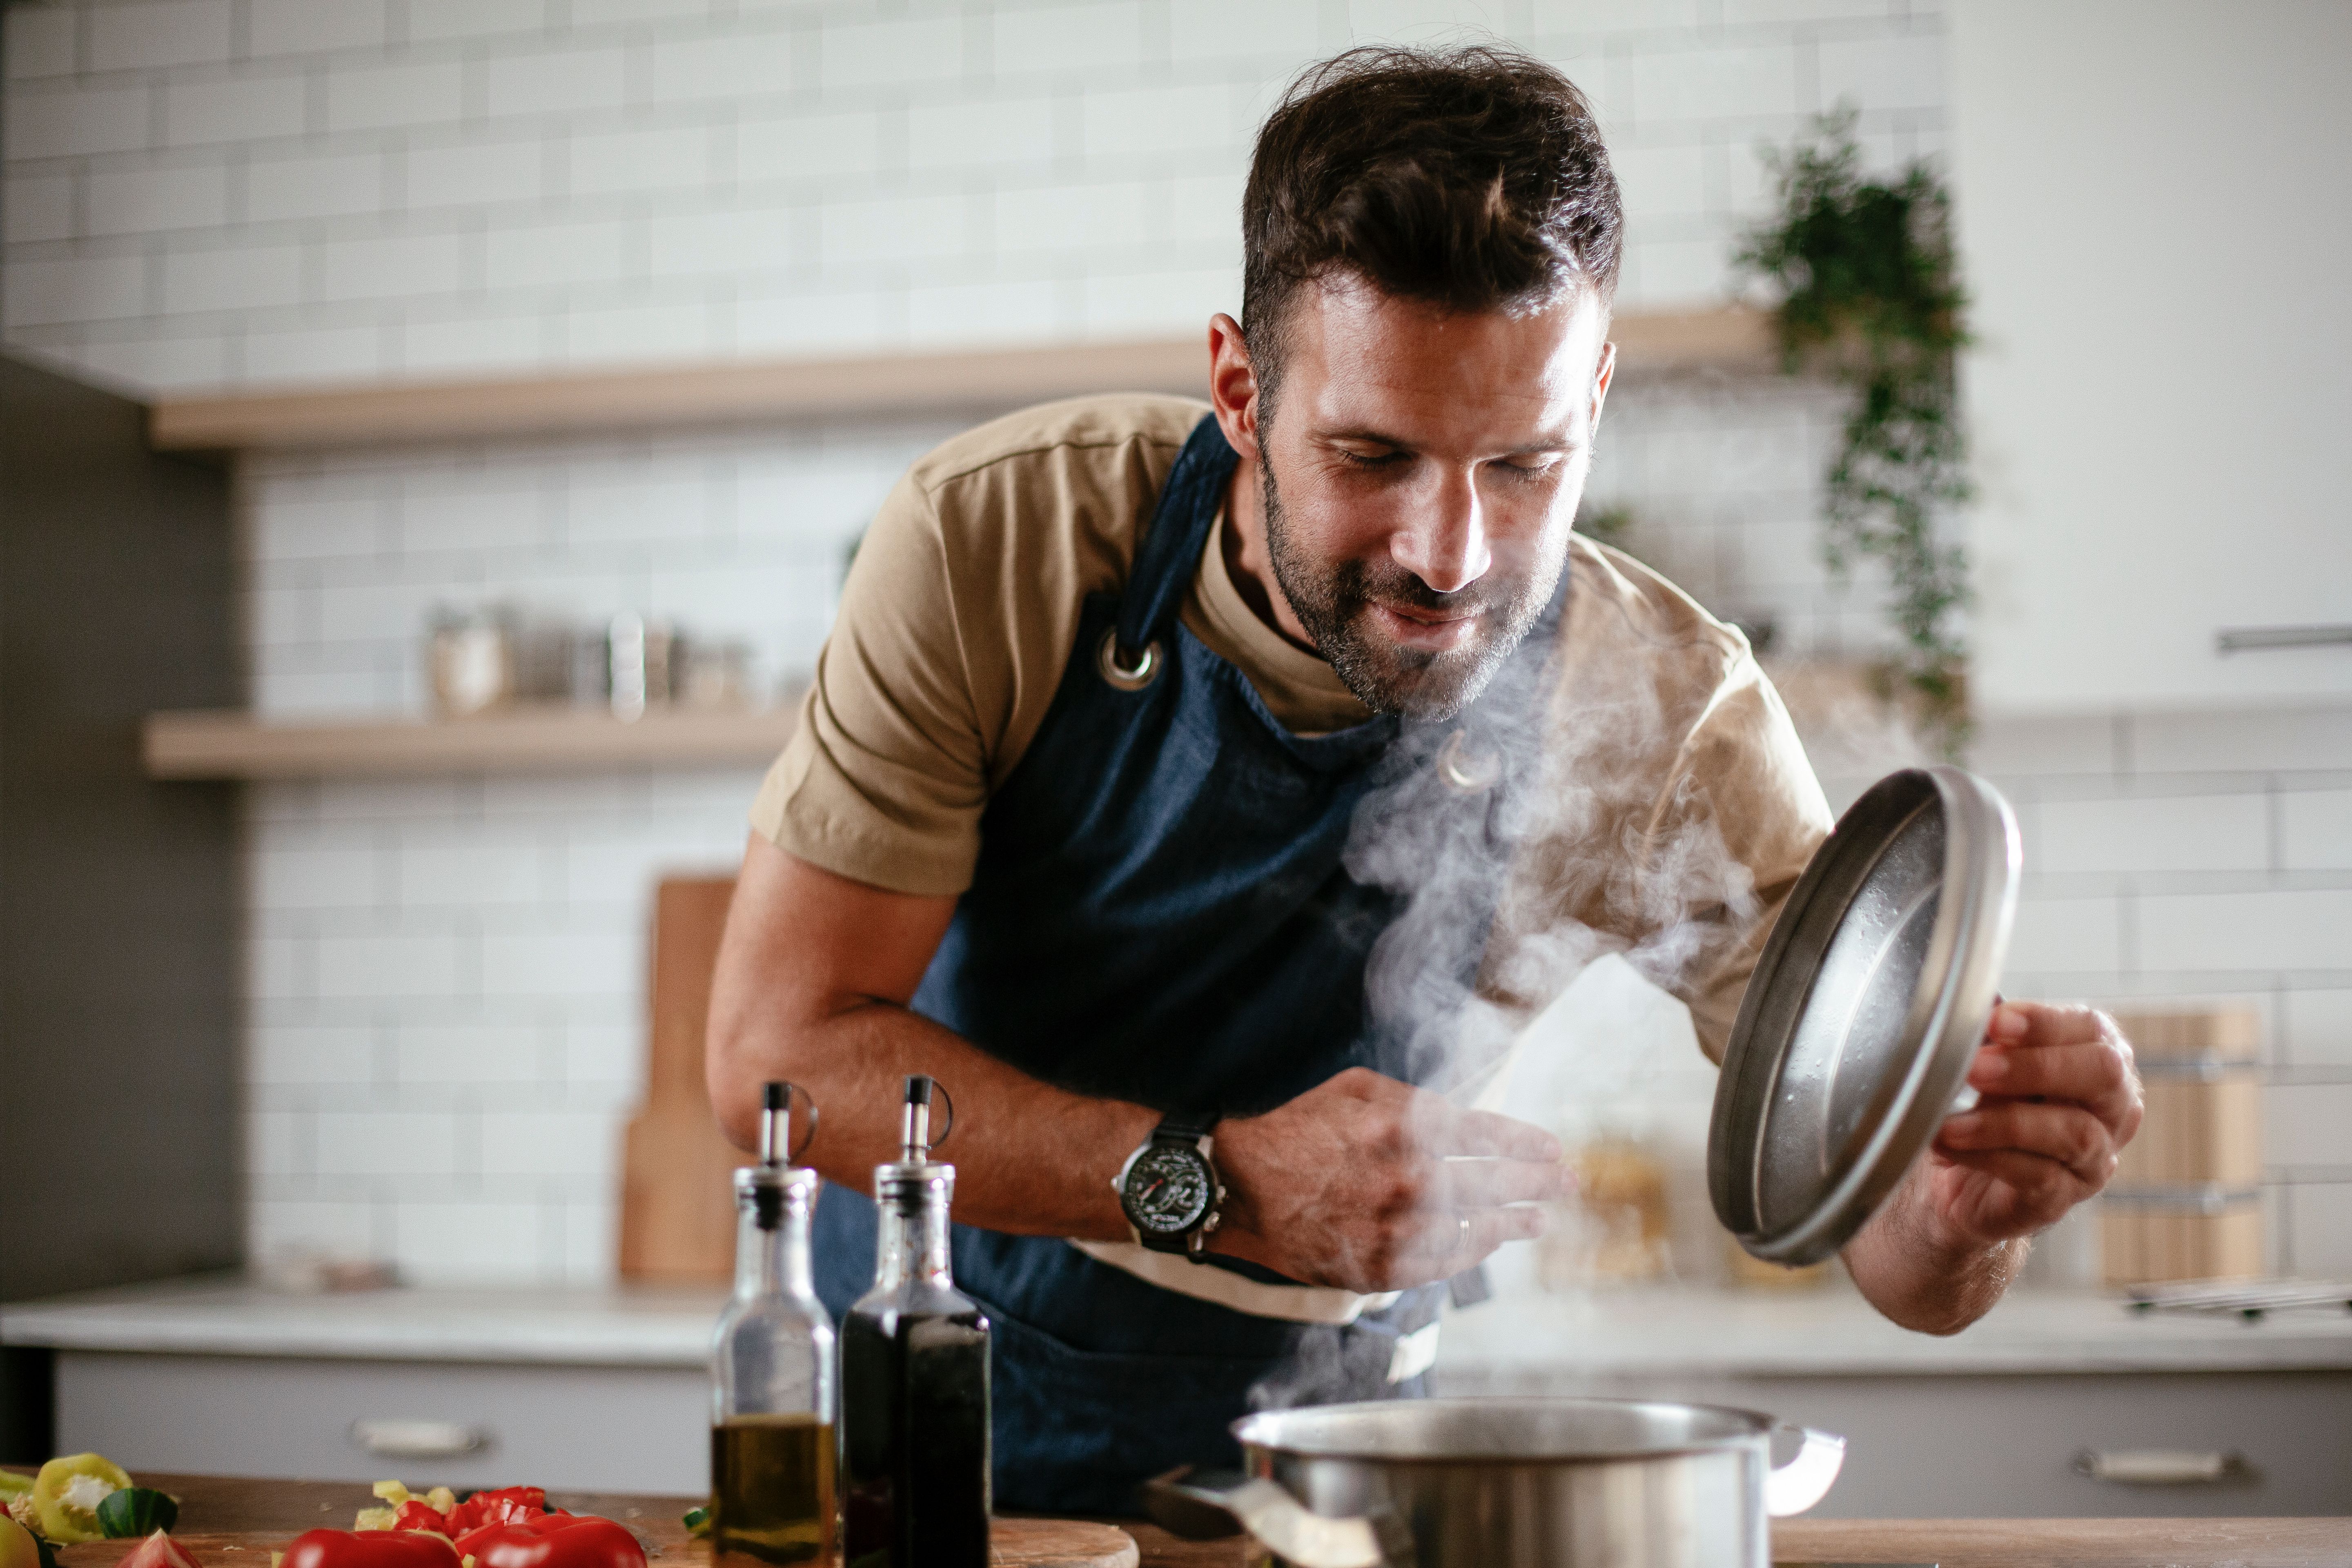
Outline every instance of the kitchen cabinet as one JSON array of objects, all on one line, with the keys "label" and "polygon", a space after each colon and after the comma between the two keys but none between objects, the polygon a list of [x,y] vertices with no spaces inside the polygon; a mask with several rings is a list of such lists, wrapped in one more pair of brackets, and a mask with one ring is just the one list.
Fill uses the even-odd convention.
[{"label": "kitchen cabinet", "polygon": [[[1947,11],[1955,218],[1975,342],[1962,370],[1979,500],[1973,515],[1972,695],[1990,712],[2067,711],[2323,700],[2352,692],[2352,537],[2343,499],[2352,489],[2351,313],[2342,308],[2340,258],[2352,248],[2352,187],[2339,165],[2352,126],[2341,65],[2352,53],[2352,7],[2273,4],[2218,6],[2193,0],[1964,0]],[[2342,638],[2263,651],[2220,652],[2224,630],[2333,627]]]},{"label": "kitchen cabinet", "polygon": [[[1759,1409],[1847,1436],[1848,1466],[1820,1517],[2227,1516],[2352,1513],[2352,1313],[2280,1313],[2263,1321],[2126,1313],[2116,1300],[2087,1292],[2016,1292],[1977,1326],[1945,1339],[1897,1330],[1846,1288],[1773,1293],[1654,1286],[1564,1295],[1507,1294],[1445,1319],[1433,1378],[1439,1393],[1665,1397]],[[0,1340],[55,1352],[60,1448],[97,1447],[132,1468],[470,1485],[524,1476],[549,1486],[697,1491],[706,1485],[709,1335],[724,1294],[717,1289],[398,1290],[293,1298],[217,1279],[107,1292],[10,1308]],[[2078,1453],[2160,1448],[2233,1454],[2241,1461],[2210,1486],[2127,1488],[2077,1474]],[[373,1452],[362,1440],[382,1423],[432,1423],[478,1439],[478,1447],[436,1458]]]},{"label": "kitchen cabinet", "polygon": [[[2352,1372],[1736,1377],[1680,1376],[1557,1381],[1543,1391],[1674,1399],[1763,1411],[1847,1437],[1846,1459],[1835,1487],[1811,1516],[1823,1519],[2032,1517],[2276,1516],[2352,1513]],[[2077,1468],[2083,1456],[2153,1451],[2225,1455],[2231,1462],[2210,1482],[2131,1484],[2098,1479]]]},{"label": "kitchen cabinet", "polygon": [[[1847,1436],[1847,1463],[1820,1517],[2231,1516],[2352,1513],[2352,1313],[2281,1311],[2263,1320],[2128,1312],[2117,1299],[2086,1291],[2015,1291],[1981,1321],[1949,1338],[1911,1333],[1886,1321],[1847,1286],[1805,1290],[1732,1292],[1649,1287],[1558,1296],[1507,1296],[1446,1320],[1434,1376],[1441,1393],[1660,1397],[1760,1410]],[[2159,1449],[2234,1456],[2236,1462],[2206,1485],[2125,1486],[2078,1473],[2078,1455]]]},{"label": "kitchen cabinet", "polygon": [[[237,1110],[238,832],[234,793],[222,784],[159,783],[144,775],[138,752],[142,716],[155,707],[230,704],[241,699],[231,607],[234,576],[227,477],[217,468],[149,452],[143,406],[14,358],[0,358],[0,1016],[6,1028],[5,1093],[0,1095],[0,1302],[234,1264],[243,1228]],[[47,1450],[47,1367],[13,1352],[0,1356],[0,1450]]]},{"label": "kitchen cabinet", "polygon": [[702,1365],[635,1366],[79,1352],[57,1354],[58,1450],[103,1452],[133,1469],[180,1469],[243,1476],[290,1476],[362,1482],[387,1478],[463,1488],[530,1481],[566,1487],[695,1493],[708,1488],[709,1384]]}]

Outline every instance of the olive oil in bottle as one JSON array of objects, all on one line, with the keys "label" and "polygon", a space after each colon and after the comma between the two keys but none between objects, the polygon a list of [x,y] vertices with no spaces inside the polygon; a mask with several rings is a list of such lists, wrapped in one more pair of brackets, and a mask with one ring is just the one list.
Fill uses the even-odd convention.
[{"label": "olive oil in bottle", "polygon": [[990,1324],[976,1304],[953,1289],[949,1242],[954,1168],[928,1161],[931,1080],[919,1076],[908,1079],[901,1162],[877,1168],[878,1221],[877,1284],[850,1309],[842,1339],[845,1553],[848,1568],[984,1568],[991,1557]]},{"label": "olive oil in bottle", "polygon": [[833,1324],[814,1292],[808,1230],[818,1182],[814,1172],[790,1166],[792,1085],[767,1084],[760,1163],[736,1172],[739,1226],[737,1288],[713,1334],[712,1558],[718,1568],[803,1563],[832,1568],[837,1534]]},{"label": "olive oil in bottle", "polygon": [[712,1478],[715,1561],[747,1568],[751,1564],[830,1564],[836,1508],[835,1434],[832,1426],[806,1413],[740,1415],[720,1422],[712,1432]]}]

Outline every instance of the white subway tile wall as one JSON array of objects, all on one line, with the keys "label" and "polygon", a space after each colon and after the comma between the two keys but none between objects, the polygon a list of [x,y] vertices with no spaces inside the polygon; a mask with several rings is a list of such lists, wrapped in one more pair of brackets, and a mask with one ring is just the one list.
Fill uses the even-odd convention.
[{"label": "white subway tile wall", "polygon": [[[1591,94],[1618,153],[1632,215],[1622,302],[1643,309],[1717,300],[1728,289],[1730,243],[1764,189],[1756,149],[1847,100],[1874,156],[1932,152],[1941,137],[1940,21],[1932,4],[1806,0],[1756,11],[1720,1],[1444,4],[1443,0],[840,0],[811,5],[461,0],[84,0],[7,7],[6,157],[10,185],[8,341],[147,389],[750,353],[822,345],[906,346],[1197,331],[1202,312],[1237,301],[1234,206],[1250,132],[1285,79],[1304,62],[1355,41],[1503,35],[1560,62]],[[370,247],[408,260],[353,263]]]},{"label": "white subway tile wall", "polygon": [[[613,1273],[619,1140],[641,1086],[651,891],[660,875],[726,873],[740,860],[757,769],[587,776],[288,784],[255,786],[248,798],[250,1242],[257,1256],[309,1245],[381,1253],[418,1280],[603,1281]],[[950,432],[946,425],[897,425],[312,456],[250,461],[240,474],[249,539],[247,620],[256,706],[269,712],[423,708],[417,634],[433,606],[509,597],[587,623],[630,607],[753,638],[767,681],[812,663],[848,546],[907,462]]]},{"label": "white subway tile wall", "polygon": [[[1251,130],[1290,70],[1351,40],[1441,41],[1489,28],[1559,61],[1595,98],[1631,209],[1622,304],[1643,310],[1722,299],[1737,231],[1769,198],[1759,150],[1846,100],[1877,163],[1936,152],[1942,129],[1939,16],[1915,0],[1075,0],[1063,4],[842,0],[84,0],[6,8],[5,321],[9,343],[140,390],[498,373],[579,364],[1189,332],[1238,300],[1234,220]],[[248,795],[251,1246],[376,1252],[420,1280],[599,1281],[612,1274],[617,1140],[640,1078],[649,892],[656,875],[732,866],[756,770],[265,784]],[[264,712],[421,708],[416,635],[432,606],[509,597],[584,619],[639,608],[755,640],[767,679],[810,662],[845,550],[904,463],[947,431],[919,424],[325,454],[248,462],[241,475],[252,699]],[[2012,988],[2089,997],[2255,997],[2281,1073],[2297,1085],[2352,1072],[2352,738],[2341,715],[1998,725],[1979,750],[2021,802],[2033,867]],[[1633,509],[1635,546],[1720,610],[1772,624],[1785,651],[1838,653],[1878,647],[1877,584],[1824,580],[1812,521],[1839,405],[1817,388],[1702,381],[1621,391],[1605,428],[1591,502]],[[2288,1088],[2273,1118],[2275,1262],[2352,1273],[2352,1170],[2340,1152],[2343,1107]]]},{"label": "white subway tile wall", "polygon": [[2011,995],[2089,1000],[2120,1008],[2252,1006],[2263,1020],[2271,1267],[2283,1273],[2352,1279],[2352,708],[2220,714],[2122,714],[2095,719],[2022,719],[1990,723],[1977,739],[1971,759],[2016,805],[2024,837],[2026,880],[2005,988]]}]

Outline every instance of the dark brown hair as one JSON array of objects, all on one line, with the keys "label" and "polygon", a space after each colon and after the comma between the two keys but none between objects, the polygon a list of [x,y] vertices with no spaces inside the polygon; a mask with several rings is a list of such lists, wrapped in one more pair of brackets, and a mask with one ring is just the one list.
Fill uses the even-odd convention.
[{"label": "dark brown hair", "polygon": [[1354,273],[1386,293],[1465,312],[1538,309],[1576,286],[1593,288],[1605,306],[1613,293],[1621,252],[1621,195],[1588,100],[1563,75],[1539,60],[1504,47],[1472,47],[1448,50],[1357,47],[1302,72],[1260,130],[1243,203],[1244,337],[1268,403],[1280,371],[1284,315],[1297,286],[1336,273]]}]

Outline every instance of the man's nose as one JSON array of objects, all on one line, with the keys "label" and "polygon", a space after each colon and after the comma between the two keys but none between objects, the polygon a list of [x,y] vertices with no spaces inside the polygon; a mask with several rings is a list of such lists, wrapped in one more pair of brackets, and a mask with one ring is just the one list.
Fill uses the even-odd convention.
[{"label": "man's nose", "polygon": [[1475,584],[1487,572],[1492,559],[1483,506],[1472,473],[1448,470],[1440,474],[1435,493],[1426,499],[1409,525],[1391,537],[1391,554],[1397,563],[1411,572],[1433,592],[1449,595]]}]

